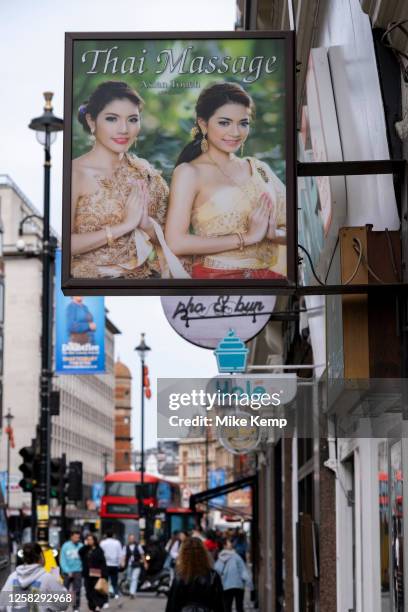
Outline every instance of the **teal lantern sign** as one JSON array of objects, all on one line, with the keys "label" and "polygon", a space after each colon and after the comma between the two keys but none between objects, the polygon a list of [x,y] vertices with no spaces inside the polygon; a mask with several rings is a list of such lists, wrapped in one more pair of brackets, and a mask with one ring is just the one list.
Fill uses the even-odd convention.
[{"label": "teal lantern sign", "polygon": [[217,360],[218,368],[220,373],[229,373],[244,372],[246,369],[247,358],[249,350],[241,339],[237,337],[233,329],[230,329],[226,337],[222,340],[219,343],[214,351]]}]

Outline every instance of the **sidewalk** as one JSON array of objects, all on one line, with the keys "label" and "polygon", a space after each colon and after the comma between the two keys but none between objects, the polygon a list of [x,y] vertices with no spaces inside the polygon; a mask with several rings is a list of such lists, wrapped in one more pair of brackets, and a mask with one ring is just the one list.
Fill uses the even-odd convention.
[{"label": "sidewalk", "polygon": [[[167,600],[167,598],[162,596],[158,597],[154,594],[145,594],[141,595],[137,595],[133,600],[125,596],[121,596],[118,600],[112,599],[109,600],[109,607],[105,612],[164,612]],[[81,612],[88,612],[86,598],[81,596]]]},{"label": "sidewalk", "polygon": [[[154,594],[144,594],[142,595],[137,595],[132,601],[129,597],[121,596],[118,600],[110,599],[109,602],[109,607],[106,612],[164,612],[167,600],[165,597],[158,597]],[[86,598],[81,596],[81,607],[80,612],[88,612],[88,608],[86,602]],[[245,612],[251,612],[253,609],[247,597],[245,603]]]}]

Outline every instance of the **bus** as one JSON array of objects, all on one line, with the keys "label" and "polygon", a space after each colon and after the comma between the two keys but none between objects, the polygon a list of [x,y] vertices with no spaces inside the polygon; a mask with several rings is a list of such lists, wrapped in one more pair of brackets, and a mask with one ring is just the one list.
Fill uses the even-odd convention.
[{"label": "bus", "polygon": [[102,534],[111,531],[124,543],[131,532],[139,536],[139,523],[140,513],[139,502],[143,504],[143,516],[146,520],[145,536],[156,535],[160,538],[167,539],[175,531],[190,531],[196,527],[200,518],[200,513],[193,513],[188,509],[181,507],[181,498],[179,485],[160,476],[144,473],[143,495],[141,489],[141,473],[137,471],[120,471],[105,475],[104,484],[104,494],[101,500],[100,514]]}]

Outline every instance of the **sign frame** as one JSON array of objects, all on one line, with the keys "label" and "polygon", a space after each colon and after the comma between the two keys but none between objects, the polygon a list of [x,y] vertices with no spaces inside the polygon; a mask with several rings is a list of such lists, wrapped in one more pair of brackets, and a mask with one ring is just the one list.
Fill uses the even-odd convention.
[{"label": "sign frame", "polygon": [[[253,295],[265,293],[284,294],[291,294],[296,291],[297,283],[297,199],[296,122],[295,118],[296,106],[295,33],[291,31],[266,31],[171,32],[71,33],[66,33],[65,42],[65,68],[64,108],[65,124],[64,128],[63,179],[62,279],[62,289],[65,295],[191,295],[234,294]],[[75,41],[93,40],[97,41],[110,40],[137,40],[256,39],[282,39],[285,44],[285,93],[286,97],[285,112],[286,210],[287,243],[286,260],[286,279],[142,279],[103,278],[97,279],[73,278],[71,274],[71,212],[72,128],[73,54]]]}]

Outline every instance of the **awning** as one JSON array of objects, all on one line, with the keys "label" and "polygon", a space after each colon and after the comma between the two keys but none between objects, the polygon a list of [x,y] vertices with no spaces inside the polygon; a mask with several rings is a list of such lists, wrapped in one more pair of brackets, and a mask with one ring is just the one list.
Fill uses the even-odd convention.
[{"label": "awning", "polygon": [[197,504],[206,502],[212,499],[249,486],[253,488],[257,487],[258,479],[257,474],[255,474],[232,482],[227,484],[212,488],[190,496],[190,509],[195,513]]}]

